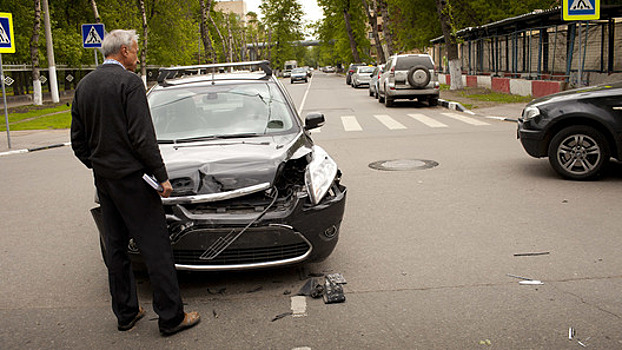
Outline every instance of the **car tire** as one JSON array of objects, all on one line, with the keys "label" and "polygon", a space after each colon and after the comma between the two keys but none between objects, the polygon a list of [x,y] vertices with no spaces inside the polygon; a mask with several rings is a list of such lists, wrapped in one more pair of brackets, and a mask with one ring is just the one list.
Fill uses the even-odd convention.
[{"label": "car tire", "polygon": [[430,107],[437,106],[438,104],[438,98],[436,97],[431,97],[428,99],[428,103]]},{"label": "car tire", "polygon": [[384,102],[385,106],[388,107],[392,107],[394,104],[394,100],[392,99],[385,93]]},{"label": "car tire", "polygon": [[292,80],[290,80],[290,84],[294,84],[294,81]]},{"label": "car tire", "polygon": [[422,88],[426,87],[429,83],[431,79],[431,75],[428,68],[421,66],[415,66],[410,68],[407,74],[407,79],[409,84],[414,88]]},{"label": "car tire", "polygon": [[375,99],[379,99],[379,95],[377,90],[375,87],[374,92],[374,97]]},{"label": "car tire", "polygon": [[372,89],[370,88],[368,91],[370,97],[373,97],[374,95],[374,93]]},{"label": "car tire", "polygon": [[384,103],[385,97],[378,92],[377,91],[378,97],[378,102],[380,103]]},{"label": "car tire", "polygon": [[576,180],[588,180],[596,178],[603,173],[609,162],[610,156],[609,144],[601,132],[591,127],[583,125],[575,125],[561,130],[554,135],[549,145],[548,150],[549,163],[558,174],[567,179]]}]

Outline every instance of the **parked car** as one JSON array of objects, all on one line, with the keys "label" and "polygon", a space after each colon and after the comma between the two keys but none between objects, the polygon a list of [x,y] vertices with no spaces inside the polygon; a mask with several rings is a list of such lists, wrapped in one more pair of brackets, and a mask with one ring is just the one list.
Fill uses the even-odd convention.
[{"label": "parked car", "polygon": [[379,97],[379,102],[384,102],[387,107],[392,106],[394,101],[398,99],[408,99],[412,100],[416,98],[419,102],[427,101],[430,106],[436,106],[438,102],[440,87],[437,74],[434,68],[434,63],[430,55],[424,54],[403,54],[391,56],[385,65],[380,79],[378,91]]},{"label": "parked car", "polygon": [[351,85],[351,78],[352,74],[356,71],[356,67],[361,66],[366,66],[366,64],[364,63],[352,63],[354,64],[350,64],[348,68],[345,73],[346,73],[346,83],[347,85]]},{"label": "parked car", "polygon": [[351,81],[351,86],[354,88],[358,88],[359,86],[368,85],[371,78],[371,75],[374,69],[374,66],[357,66],[356,71],[352,74]]},{"label": "parked car", "polygon": [[301,81],[308,82],[309,77],[305,68],[299,67],[301,68],[296,68],[292,69],[290,77],[290,83],[292,84],[297,81]]},{"label": "parked car", "polygon": [[378,96],[378,87],[379,79],[383,71],[383,65],[378,65],[380,66],[375,67],[374,71],[373,71],[370,79],[369,88],[369,95],[375,97],[377,100]]},{"label": "parked car", "polygon": [[[341,183],[341,173],[333,159],[319,146],[313,143],[309,131],[322,125],[325,117],[320,113],[308,113],[303,124],[289,95],[280,82],[274,77],[267,61],[161,68],[157,85],[150,89],[147,96],[159,145],[173,189],[171,197],[162,199],[176,268],[180,270],[234,270],[269,267],[320,261],[329,256],[337,243],[346,200],[346,188]],[[91,210],[100,234],[102,253],[106,250],[100,207]],[[135,264],[139,264],[142,258],[132,239],[128,244],[128,252]],[[239,68],[248,66],[260,67],[262,72],[229,72],[230,67]],[[212,75],[211,70],[226,66],[227,73]]]},{"label": "parked car", "polygon": [[336,70],[334,66],[327,66],[325,67],[324,68],[324,72],[327,73],[335,73]]},{"label": "parked car", "polygon": [[533,157],[548,157],[550,164],[557,173],[566,179],[581,180],[594,179],[603,173],[612,157],[622,161],[622,81],[615,83],[571,90],[551,95],[531,101],[524,109],[521,118],[519,118],[517,135],[526,152]]}]

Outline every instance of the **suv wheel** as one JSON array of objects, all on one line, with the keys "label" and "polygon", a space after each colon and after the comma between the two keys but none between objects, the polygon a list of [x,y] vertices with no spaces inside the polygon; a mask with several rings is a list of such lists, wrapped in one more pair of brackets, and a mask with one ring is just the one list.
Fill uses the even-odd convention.
[{"label": "suv wheel", "polygon": [[422,66],[415,66],[410,68],[407,74],[407,79],[410,85],[415,88],[422,88],[426,87],[429,83],[431,79],[431,75],[429,71],[426,67]]},{"label": "suv wheel", "polygon": [[604,170],[609,161],[610,155],[609,146],[605,138],[602,133],[592,127],[580,125],[565,128],[558,132],[552,139],[548,149],[548,153],[549,161],[554,170],[564,178],[575,180],[586,180],[595,178]]},{"label": "suv wheel", "polygon": [[379,91],[377,92],[378,98],[378,102],[380,103],[384,103],[385,99],[385,98]]},{"label": "suv wheel", "polygon": [[392,99],[385,93],[384,103],[386,107],[392,107],[393,105],[394,100]]},{"label": "suv wheel", "polygon": [[439,105],[438,104],[438,98],[436,97],[431,97],[428,99],[428,103],[430,107],[435,106]]}]

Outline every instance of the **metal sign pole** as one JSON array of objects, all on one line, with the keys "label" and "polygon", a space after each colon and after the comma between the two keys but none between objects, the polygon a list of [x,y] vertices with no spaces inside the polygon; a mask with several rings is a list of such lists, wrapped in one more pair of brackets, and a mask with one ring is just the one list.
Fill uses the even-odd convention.
[{"label": "metal sign pole", "polygon": [[98,64],[98,59],[97,50],[95,47],[94,51],[95,59],[95,65],[96,67],[100,64]]},{"label": "metal sign pole", "polygon": [[578,82],[577,86],[579,87],[583,87],[582,80],[582,62],[583,58],[582,55],[583,51],[582,44],[582,20],[577,23],[579,27],[579,49],[578,54],[579,52],[578,73]]},{"label": "metal sign pole", "polygon": [[6,96],[5,85],[5,79],[2,67],[3,63],[2,62],[2,55],[0,52],[0,85],[2,85],[2,91],[4,106],[5,117],[6,127],[8,145],[8,149],[11,149],[11,144],[9,126],[8,113]]}]

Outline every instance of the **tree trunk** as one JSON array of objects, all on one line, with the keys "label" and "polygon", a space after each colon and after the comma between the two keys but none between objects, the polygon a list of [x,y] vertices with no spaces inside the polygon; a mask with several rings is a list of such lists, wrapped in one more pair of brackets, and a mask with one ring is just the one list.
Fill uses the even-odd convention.
[{"label": "tree trunk", "polygon": [[383,22],[383,34],[387,47],[386,56],[387,58],[393,55],[395,51],[393,44],[393,37],[391,31],[390,19],[387,5],[386,0],[377,0],[377,5],[380,9],[382,14]]},{"label": "tree trunk", "polygon": [[351,16],[348,10],[348,6],[344,6],[343,12],[345,21],[346,29],[349,39],[354,63],[360,63],[361,61],[358,53],[357,44],[355,40],[350,21],[351,20]]},{"label": "tree trunk", "polygon": [[216,63],[216,59],[215,52],[213,47],[208,25],[207,21],[210,17],[210,13],[212,0],[207,0],[207,5],[204,0],[200,0],[201,12],[201,37],[206,54],[206,61],[209,56],[209,63]]},{"label": "tree trunk", "polygon": [[43,104],[41,83],[40,79],[38,46],[39,42],[39,35],[41,24],[41,4],[40,0],[34,0],[34,18],[33,33],[30,44],[30,50],[32,62],[33,95],[33,105],[41,105]]},{"label": "tree trunk", "polygon": [[271,26],[268,30],[268,37],[267,56],[267,60],[270,61],[271,59],[272,41],[272,31]]},{"label": "tree trunk", "polygon": [[93,11],[96,23],[101,23],[101,19],[99,14],[96,2],[96,0],[91,0],[91,4]]},{"label": "tree trunk", "polygon": [[228,13],[226,16],[226,27],[228,34],[228,41],[227,39],[228,45],[228,57],[229,62],[233,62],[234,61],[233,56],[233,37],[231,29],[231,25],[230,20],[231,17]]},{"label": "tree trunk", "polygon": [[374,38],[377,55],[378,64],[385,63],[386,60],[380,39],[378,31],[377,18],[377,12],[378,8],[374,0],[370,0],[373,7],[373,16],[366,0],[362,0],[363,5],[369,20],[369,23],[372,29],[373,36]]},{"label": "tree trunk", "polygon": [[212,17],[210,17],[210,20],[216,31],[218,35],[223,46],[223,53],[224,57],[223,61],[224,63],[227,59],[227,50],[226,43],[225,39],[219,29]]},{"label": "tree trunk", "polygon": [[438,13],[445,41],[447,58],[449,62],[450,80],[450,90],[459,90],[463,89],[461,66],[461,63],[458,54],[457,38],[455,32],[451,29],[453,28],[452,15],[450,11],[449,0],[436,0]]},{"label": "tree trunk", "polygon": [[139,0],[139,4],[142,20],[142,26],[143,32],[142,36],[143,48],[141,51],[141,56],[140,60],[141,66],[141,77],[146,88],[147,84],[146,59],[148,43],[148,32],[146,12],[144,0]]}]

